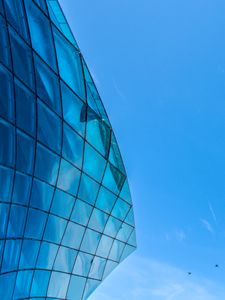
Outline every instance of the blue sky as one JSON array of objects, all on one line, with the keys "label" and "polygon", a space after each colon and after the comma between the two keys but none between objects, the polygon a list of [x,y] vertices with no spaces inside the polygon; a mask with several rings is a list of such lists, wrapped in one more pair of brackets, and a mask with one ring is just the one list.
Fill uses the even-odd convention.
[{"label": "blue sky", "polygon": [[[59,0],[94,78],[108,113],[119,143],[130,181],[135,210],[138,245],[138,250],[123,263],[96,291],[89,300],[128,300],[190,300],[218,300],[225,299],[224,277],[225,273],[225,38],[225,2],[221,0],[96,0]],[[187,271],[192,271],[192,276],[187,276]],[[214,264],[220,264],[219,268],[214,268]]]}]

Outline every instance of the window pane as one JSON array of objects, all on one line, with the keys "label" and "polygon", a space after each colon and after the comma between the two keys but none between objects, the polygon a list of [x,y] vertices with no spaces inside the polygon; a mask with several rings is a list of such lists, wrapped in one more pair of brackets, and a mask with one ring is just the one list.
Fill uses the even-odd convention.
[{"label": "window pane", "polygon": [[63,238],[63,245],[74,248],[75,249],[79,249],[83,236],[85,230],[84,227],[81,226],[77,224],[70,222],[69,222],[67,226],[65,234]]},{"label": "window pane", "polygon": [[102,184],[116,194],[119,194],[121,190],[123,185],[126,178],[124,174],[123,174],[116,168],[112,165],[113,164],[108,163],[104,176]]},{"label": "window pane", "polygon": [[50,276],[51,273],[48,271],[44,271],[36,270],[34,274],[34,278],[33,279],[31,292],[30,296],[33,297],[43,297],[47,292],[48,284]]},{"label": "window pane", "polygon": [[22,83],[17,80],[15,82],[16,106],[16,122],[17,126],[24,130],[32,135],[35,135],[36,119],[36,100],[34,96]]},{"label": "window pane", "polygon": [[108,215],[99,210],[95,208],[94,209],[91,216],[88,226],[89,227],[94,230],[101,232],[103,232],[105,225],[108,219]]},{"label": "window pane", "polygon": [[4,275],[0,275],[0,286],[5,287],[7,287],[8,288],[0,289],[0,299],[12,299],[12,296],[14,288],[15,281],[16,275],[16,273],[8,273]]},{"label": "window pane", "polygon": [[63,131],[63,156],[72,163],[76,165],[80,169],[82,164],[83,152],[84,140],[74,131],[67,125],[64,122]]},{"label": "window pane", "polygon": [[50,269],[52,269],[54,261],[55,260],[58,249],[58,246],[51,243],[43,242],[42,241],[37,263],[37,268]]},{"label": "window pane", "polygon": [[36,261],[40,245],[40,243],[39,241],[29,240],[24,239],[23,241],[21,253],[20,264],[20,268],[23,269],[34,268]]},{"label": "window pane", "polygon": [[15,162],[15,130],[13,126],[6,122],[1,119],[0,120],[0,135],[1,139],[0,148],[0,163],[4,164],[5,165],[13,166]]},{"label": "window pane", "polygon": [[51,212],[58,215],[68,219],[70,215],[75,201],[74,197],[71,196],[59,190],[56,190],[54,195],[54,199],[51,208]]},{"label": "window pane", "polygon": [[55,111],[59,114],[61,114],[61,108],[60,97],[59,86],[58,77],[51,70],[41,59],[36,56],[35,57],[35,67],[36,75],[37,93],[40,98],[46,103]]},{"label": "window pane", "polygon": [[54,270],[51,275],[51,276],[48,289],[48,296],[51,297],[55,297],[63,299],[65,299],[68,286],[70,278],[70,276],[71,275],[58,272],[54,272]]},{"label": "window pane", "polygon": [[54,270],[71,273],[74,265],[75,259],[77,255],[77,251],[76,251],[72,249],[61,246],[60,246],[54,266]]},{"label": "window pane", "polygon": [[8,272],[19,269],[18,268],[18,266],[21,248],[21,240],[6,240],[4,253],[4,257],[3,258],[1,272]]},{"label": "window pane", "polygon": [[45,230],[44,239],[47,241],[56,243],[60,244],[64,233],[67,222],[63,219],[56,216],[50,215],[49,214],[47,225]]},{"label": "window pane", "polygon": [[14,188],[13,193],[13,197],[12,201],[15,203],[24,204],[22,205],[27,205],[29,201],[31,189],[32,177],[31,177],[19,172],[16,172],[15,177]]},{"label": "window pane", "polygon": [[8,221],[9,207],[7,204],[0,203],[0,221],[1,219],[0,226],[0,238],[4,238],[6,233],[7,223]]},{"label": "window pane", "polygon": [[73,272],[74,274],[87,277],[89,273],[91,267],[92,261],[93,263],[94,256],[80,251],[78,253],[76,261]]},{"label": "window pane", "polygon": [[[7,119],[11,121],[14,121],[14,94],[13,79],[11,73],[7,70],[0,64],[0,91],[1,89],[0,98],[0,115]],[[1,50],[4,47],[0,47],[0,52]],[[1,58],[1,53],[0,56]]]},{"label": "window pane", "polygon": [[[10,209],[10,214],[8,228],[7,232],[7,236],[11,238],[21,238],[23,235],[25,224],[26,219],[27,209],[21,206],[13,205],[12,205]],[[20,216],[19,218],[17,217]]]},{"label": "window pane", "polygon": [[129,205],[121,199],[118,199],[112,211],[112,215],[119,219],[123,221],[125,218],[130,209],[131,206]]},{"label": "window pane", "polygon": [[31,200],[30,205],[36,208],[37,208],[48,211],[50,207],[52,200],[53,196],[54,188],[47,184],[43,182],[38,180],[39,179],[34,179],[33,182]]},{"label": "window pane", "polygon": [[107,236],[103,235],[102,235],[97,251],[97,255],[107,258],[111,249],[112,243],[113,243],[113,239]]},{"label": "window pane", "polygon": [[83,99],[85,99],[84,79],[83,76],[81,61],[78,51],[70,44],[58,30],[54,29],[54,36],[58,61],[60,75],[63,80]]},{"label": "window pane", "polygon": [[56,69],[56,64],[54,48],[52,36],[51,32],[50,23],[48,20],[32,1],[28,0],[25,1],[27,12],[27,14],[30,32],[32,41],[32,45],[33,47],[37,52],[55,71]]},{"label": "window pane", "polygon": [[37,210],[31,209],[30,208],[28,213],[27,220],[27,221],[25,233],[25,236],[29,238],[32,238],[40,240],[42,239],[43,232],[45,227],[47,216],[47,214],[43,212]]},{"label": "window pane", "polygon": [[18,130],[17,131],[17,156],[16,167],[19,171],[30,174],[33,172],[34,156],[34,149],[35,145],[34,140],[27,135],[22,132]]},{"label": "window pane", "polygon": [[67,296],[68,300],[74,300],[74,295],[76,295],[76,300],[82,300],[82,297],[86,281],[86,278],[76,276],[72,276],[71,279],[69,286],[68,292]]},{"label": "window pane", "polygon": [[32,54],[31,50],[19,36],[10,28],[10,35],[11,45],[13,60],[13,66],[15,74],[23,81],[32,89],[34,88],[34,72],[33,67]]},{"label": "window pane", "polygon": [[114,241],[109,257],[109,259],[111,259],[115,261],[119,262],[123,251],[125,246],[125,243],[119,242],[121,241],[114,240]]},{"label": "window pane", "polygon": [[111,211],[116,201],[117,197],[112,193],[103,187],[101,187],[96,203],[96,207],[99,208],[104,211],[108,213],[111,213]]},{"label": "window pane", "polygon": [[122,225],[122,222],[117,219],[113,217],[109,217],[108,221],[107,222],[106,227],[104,231],[104,233],[110,236],[115,238]]},{"label": "window pane", "polygon": [[41,179],[48,182],[49,183],[54,185],[56,182],[59,164],[59,157],[44,147],[39,144],[37,144],[36,162],[35,169],[35,175]]},{"label": "window pane", "polygon": [[80,185],[79,190],[79,198],[80,198],[86,202],[91,203],[89,204],[94,204],[96,200],[97,195],[100,187],[100,185],[89,177],[83,173],[82,176]]},{"label": "window pane", "polygon": [[6,23],[4,19],[0,16],[0,46],[1,44],[0,51],[0,62],[4,64],[10,68],[11,70],[11,63],[10,54],[9,41],[7,32]]},{"label": "window pane", "polygon": [[101,234],[89,229],[87,229],[85,233],[81,247],[81,250],[86,252],[88,253],[95,254],[97,248],[101,237]]},{"label": "window pane", "polygon": [[26,19],[24,11],[23,2],[20,0],[6,0],[4,1],[5,5],[6,15],[9,22],[27,41],[28,39],[28,32],[27,28]]},{"label": "window pane", "polygon": [[85,226],[88,222],[93,208],[89,205],[78,199],[76,202],[71,218],[73,221]]},{"label": "window pane", "polygon": [[19,299],[27,297],[29,297],[30,288],[32,280],[33,274],[33,272],[29,270],[30,271],[19,271],[17,276],[15,288],[14,293],[14,299]]},{"label": "window pane", "polygon": [[38,101],[38,138],[39,140],[50,148],[59,153],[60,153],[61,146],[62,124],[62,120],[53,112],[49,109],[40,101]]},{"label": "window pane", "polygon": [[13,179],[14,171],[11,169],[5,168],[7,167],[0,166],[0,199],[1,201],[10,202],[11,200],[12,191],[13,183]]}]

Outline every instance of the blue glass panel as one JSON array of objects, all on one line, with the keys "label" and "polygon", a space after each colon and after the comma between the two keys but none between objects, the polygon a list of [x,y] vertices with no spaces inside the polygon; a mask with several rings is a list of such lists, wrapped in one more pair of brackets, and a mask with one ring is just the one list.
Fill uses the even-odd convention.
[{"label": "blue glass panel", "polygon": [[31,187],[32,179],[31,177],[19,172],[16,172],[15,177],[15,181],[14,186],[12,202],[25,205],[27,205],[30,197]]},{"label": "blue glass panel", "polygon": [[134,229],[128,241],[128,245],[129,244],[135,247],[137,246],[136,236],[135,229]]},{"label": "blue glass panel", "polygon": [[39,140],[50,148],[59,153],[60,153],[61,143],[61,138],[62,128],[61,130],[62,123],[59,117],[53,112],[49,109],[40,101],[38,101],[38,138]]},{"label": "blue glass panel", "polygon": [[92,264],[89,274],[89,278],[90,277],[94,279],[101,280],[103,275],[104,269],[105,269],[106,259],[105,259],[95,256],[93,261]]},{"label": "blue glass panel", "polygon": [[71,217],[71,220],[85,226],[88,222],[93,208],[89,205],[83,202],[84,201],[77,200]]},{"label": "blue glass panel", "polygon": [[106,264],[105,270],[104,272],[103,279],[105,279],[118,265],[118,263],[110,260],[108,260]]},{"label": "blue glass panel", "polygon": [[114,240],[114,241],[109,257],[109,259],[113,259],[111,260],[117,261],[119,262],[123,251],[125,246],[125,243],[123,243],[117,240]]},{"label": "blue glass panel", "polygon": [[98,255],[102,257],[103,257],[107,258],[111,249],[113,241],[113,239],[107,236],[103,235],[102,235],[99,245],[98,244],[97,255]]},{"label": "blue glass panel", "polygon": [[1,119],[0,120],[0,135],[1,139],[0,148],[0,163],[6,165],[13,166],[15,162],[15,131],[13,126],[6,122]]},{"label": "blue glass panel", "polygon": [[13,179],[14,171],[5,167],[1,166],[0,167],[0,199],[1,201],[10,202],[11,200],[12,189],[13,183]]},{"label": "blue glass panel", "polygon": [[59,157],[40,144],[37,144],[36,160],[35,171],[35,176],[51,184],[55,184],[58,172],[59,164]]},{"label": "blue glass panel", "polygon": [[19,80],[15,80],[15,84],[16,104],[16,122],[17,126],[32,135],[36,134],[35,133],[36,123],[36,101],[34,96]]},{"label": "blue glass panel", "polygon": [[32,0],[46,13],[47,13],[46,0]]},{"label": "blue glass panel", "polygon": [[116,194],[119,194],[121,190],[123,185],[126,178],[119,170],[112,165],[113,164],[108,163],[107,166],[103,180],[103,182],[102,184]]},{"label": "blue glass panel", "polygon": [[45,242],[43,242],[42,241],[37,263],[37,268],[48,269],[52,269],[56,256],[58,248],[58,246],[54,244]]},{"label": "blue glass panel", "polygon": [[29,297],[30,288],[32,279],[33,272],[31,271],[19,271],[17,276],[15,288],[14,293],[14,299],[22,299],[28,297]]},{"label": "blue glass panel", "polygon": [[122,222],[117,219],[113,218],[115,217],[110,217],[108,220],[108,221],[105,228],[104,233],[112,237],[116,237],[116,236],[122,225]]},{"label": "blue glass panel", "polygon": [[84,171],[88,173],[88,175],[89,175],[94,178],[98,181],[100,182],[102,178],[104,173],[105,167],[106,162],[104,158],[98,153],[92,147],[86,143],[85,144],[85,148],[84,167]]},{"label": "blue glass panel", "polygon": [[34,88],[34,74],[33,67],[32,54],[31,50],[25,43],[16,33],[15,31],[10,28],[10,37],[11,45],[13,60],[13,68],[16,75],[23,81],[32,89]]},{"label": "blue glass panel", "polygon": [[56,64],[54,48],[51,30],[49,21],[45,16],[37,7],[33,2],[34,1],[26,0],[25,1],[29,26],[31,36],[32,44],[33,47],[42,58],[55,70],[56,70]]},{"label": "blue glass panel", "polygon": [[101,211],[95,208],[94,209],[92,213],[91,218],[90,218],[88,226],[92,229],[97,230],[95,231],[103,232],[105,225],[108,219],[108,215]]},{"label": "blue glass panel", "polygon": [[9,208],[8,204],[6,204],[0,203],[0,221],[1,219],[0,226],[0,238],[4,238],[5,237],[8,221]]},{"label": "blue glass panel", "polygon": [[[120,194],[120,197],[126,201],[127,202],[131,204],[132,200],[131,202],[131,196],[129,186],[128,181],[127,179],[124,183],[123,187]],[[134,224],[133,222],[132,224]]]},{"label": "blue glass panel", "polygon": [[17,31],[21,35],[27,40],[28,40],[28,32],[27,27],[25,14],[23,4],[24,3],[20,0],[4,0],[5,6],[6,15],[9,22]]},{"label": "blue glass panel", "polygon": [[68,124],[76,130],[76,131],[82,135],[84,135],[85,126],[86,120],[86,106],[69,88],[61,81],[62,98],[63,110],[63,114],[64,118]]},{"label": "blue glass panel", "polygon": [[84,294],[83,296],[84,298],[82,299],[87,299],[97,287],[100,283],[100,281],[91,279],[87,279],[87,281]]},{"label": "blue glass panel", "polygon": [[89,204],[94,204],[96,200],[97,195],[100,187],[100,185],[89,177],[83,173],[81,179],[81,181],[79,189],[79,195],[78,193],[79,198],[80,198],[86,202],[91,203]]},{"label": "blue glass panel", "polygon": [[53,196],[54,188],[47,184],[37,179],[34,179],[32,189],[31,202],[30,202],[33,207],[48,211],[50,207],[52,200]]},{"label": "blue glass panel", "polygon": [[111,211],[116,201],[117,197],[112,193],[110,191],[103,187],[101,187],[96,203],[96,207],[99,208],[104,211],[108,213],[111,213]]},{"label": "blue glass panel", "polygon": [[118,199],[112,211],[112,215],[117,218],[123,221],[125,218],[130,209],[130,205],[122,200],[123,199]]},{"label": "blue glass panel", "polygon": [[44,239],[47,241],[57,243],[59,244],[61,241],[62,237],[64,233],[67,222],[63,219],[53,215],[49,215],[47,225],[45,230]]},{"label": "blue glass panel", "polygon": [[61,161],[60,168],[59,176],[57,186],[61,189],[74,195],[76,195],[80,178],[80,171],[72,165],[66,161],[62,159]]},{"label": "blue glass panel", "polygon": [[[10,213],[8,227],[7,236],[11,238],[21,238],[23,235],[25,224],[26,219],[27,209],[23,207],[15,205],[12,205],[10,209]],[[17,217],[20,216],[19,218]]]},{"label": "blue glass panel", "polygon": [[74,197],[71,196],[67,194],[62,191],[58,190],[56,190],[54,196],[53,202],[51,208],[51,212],[55,214],[63,217],[68,219],[70,215],[75,201]]},{"label": "blue glass panel", "polygon": [[82,300],[82,297],[86,281],[86,278],[76,276],[72,276],[70,282],[68,290],[67,299],[70,300],[74,300],[74,295],[76,295],[76,300]]},{"label": "blue glass panel", "polygon": [[34,268],[38,254],[40,243],[39,241],[31,240],[23,240],[22,249],[21,251],[20,266],[21,269],[29,269]]},{"label": "blue glass panel", "polygon": [[47,293],[47,289],[50,276],[51,273],[48,271],[46,271],[36,270],[34,274],[33,282],[32,283],[32,287],[31,291],[30,296],[41,297],[45,296]]},{"label": "blue glass panel", "polygon": [[25,237],[31,238],[38,239],[40,240],[42,237],[46,222],[47,218],[47,214],[38,210],[30,209],[29,210],[27,218],[27,221],[25,233]]},{"label": "blue glass panel", "polygon": [[118,233],[116,238],[121,241],[126,242],[127,242],[127,241],[131,234],[133,230],[133,227],[130,226],[124,223],[123,223]]},{"label": "blue glass panel", "polygon": [[8,120],[13,121],[14,119],[14,98],[13,79],[11,73],[7,70],[0,64],[0,87],[1,91],[0,96],[0,116],[1,116],[8,119]]},{"label": "blue glass panel", "polygon": [[88,253],[95,254],[96,251],[101,237],[101,234],[89,229],[88,228],[85,232],[85,233],[81,247],[81,250],[86,252]]},{"label": "blue glass panel", "polygon": [[120,262],[127,258],[131,253],[135,251],[136,248],[129,245],[126,245],[123,251],[122,255],[120,259]]},{"label": "blue glass panel", "polygon": [[4,272],[8,272],[19,269],[18,268],[18,265],[19,261],[21,246],[21,240],[6,240],[4,253],[2,265],[1,272],[6,273]]},{"label": "blue glass panel", "polygon": [[8,287],[6,288],[1,288],[0,291],[0,299],[12,299],[12,296],[14,288],[15,281],[16,275],[15,271],[14,273],[8,273],[4,275],[0,275],[0,286],[3,287]]},{"label": "blue glass panel", "polygon": [[116,140],[114,133],[112,131],[111,136],[111,143],[109,159],[110,162],[122,172],[120,173],[126,174],[123,162],[121,156],[119,148],[117,143]]},{"label": "blue glass panel", "polygon": [[16,166],[17,170],[18,170],[25,173],[31,174],[33,171],[35,143],[34,140],[27,135],[22,132],[18,130],[17,131],[17,155]]},{"label": "blue glass panel", "polygon": [[0,62],[11,68],[11,64],[10,53],[9,43],[7,31],[6,24],[5,20],[0,16],[0,46],[1,44],[0,51]]},{"label": "blue glass panel", "polygon": [[68,286],[70,278],[70,276],[71,275],[58,272],[54,272],[54,270],[51,275],[51,276],[48,289],[48,296],[51,297],[55,297],[63,299],[65,299]]},{"label": "blue glass panel", "polygon": [[35,57],[35,64],[37,91],[39,97],[55,111],[59,114],[61,114],[61,108],[60,97],[59,84],[57,76],[51,70],[41,59],[36,56]]},{"label": "blue glass panel", "polygon": [[[67,226],[65,234],[63,238],[63,245],[74,248],[75,249],[79,249],[83,236],[85,229],[85,228],[77,224],[70,222],[69,222]],[[74,238],[71,238],[72,237]]]},{"label": "blue glass panel", "polygon": [[64,37],[58,30],[54,29],[54,36],[57,55],[60,75],[63,80],[83,99],[85,99],[85,94],[84,81],[81,61],[79,53]]},{"label": "blue glass panel", "polygon": [[81,168],[83,155],[84,140],[73,130],[67,125],[64,122],[63,131],[63,156],[72,163],[76,165],[79,168]]},{"label": "blue glass panel", "polygon": [[0,0],[0,13],[4,14],[3,13],[3,7],[2,0]]},{"label": "blue glass panel", "polygon": [[79,252],[77,256],[76,263],[75,263],[73,272],[74,274],[87,277],[89,273],[94,257],[94,256],[83,252]]},{"label": "blue glass panel", "polygon": [[60,245],[59,251],[58,251],[54,266],[54,270],[71,273],[74,265],[75,260],[78,252],[72,249],[61,246]]}]

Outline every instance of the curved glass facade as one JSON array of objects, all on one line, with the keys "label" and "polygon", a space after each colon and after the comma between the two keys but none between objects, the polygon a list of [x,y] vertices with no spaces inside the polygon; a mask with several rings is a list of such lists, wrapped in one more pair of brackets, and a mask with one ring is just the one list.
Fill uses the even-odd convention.
[{"label": "curved glass facade", "polygon": [[135,249],[136,245],[133,210],[126,174],[117,143],[105,110],[85,62],[57,1],[53,0],[0,0],[0,299],[64,299],[79,300],[86,299],[108,274]]}]

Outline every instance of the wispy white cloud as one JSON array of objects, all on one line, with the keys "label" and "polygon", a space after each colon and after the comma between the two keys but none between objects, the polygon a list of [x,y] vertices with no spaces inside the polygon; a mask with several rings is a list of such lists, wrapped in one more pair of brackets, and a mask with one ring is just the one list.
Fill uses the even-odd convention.
[{"label": "wispy white cloud", "polygon": [[216,225],[218,225],[218,223],[216,215],[214,210],[210,201],[209,200],[208,205],[209,209],[211,213],[213,219]]},{"label": "wispy white cloud", "polygon": [[184,231],[181,229],[177,230],[176,229],[175,236],[176,234],[176,239],[181,242],[185,240],[186,239],[186,235]]},{"label": "wispy white cloud", "polygon": [[200,219],[201,222],[203,226],[209,233],[213,234],[214,232],[213,228],[210,222],[205,219]]},{"label": "wispy white cloud", "polygon": [[212,300],[225,299],[225,289],[218,284],[207,279],[196,275],[188,276],[186,271],[173,266],[169,264],[152,259],[146,259],[135,255],[126,261],[116,270],[112,274],[94,293],[88,300],[128,300],[181,300],[188,300],[192,299],[197,300]]},{"label": "wispy white cloud", "polygon": [[120,89],[118,85],[115,80],[114,78],[113,80],[113,85],[115,90],[117,94],[121,100],[126,101],[127,100],[125,95],[121,89],[121,87]]}]

